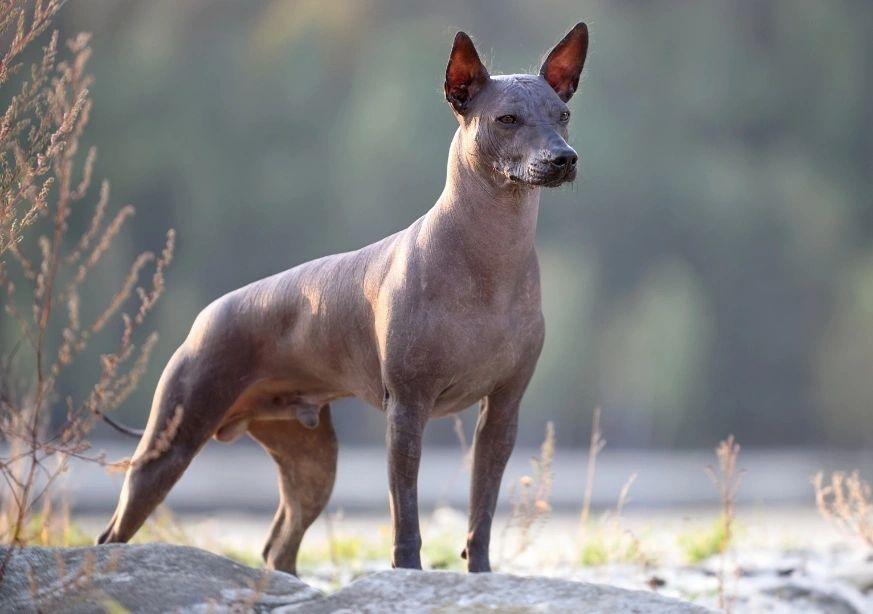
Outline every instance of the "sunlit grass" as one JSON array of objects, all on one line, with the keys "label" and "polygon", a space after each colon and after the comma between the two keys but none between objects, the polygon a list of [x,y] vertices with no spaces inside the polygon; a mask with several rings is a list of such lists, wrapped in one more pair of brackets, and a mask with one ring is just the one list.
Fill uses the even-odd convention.
[{"label": "sunlit grass", "polygon": [[47,547],[77,547],[93,545],[93,537],[87,534],[74,522],[70,518],[66,512],[44,511],[31,515],[23,533],[28,545]]},{"label": "sunlit grass", "polygon": [[461,551],[462,535],[447,532],[441,532],[436,534],[428,535],[423,545],[422,551],[423,561],[426,568],[440,570],[461,571],[465,569],[466,563],[460,556]]},{"label": "sunlit grass", "polygon": [[710,526],[677,535],[677,542],[686,561],[691,564],[698,564],[716,555],[722,554],[726,550],[728,543],[727,535],[725,529],[725,523],[720,519],[713,522]]},{"label": "sunlit grass", "polygon": [[648,567],[656,565],[658,557],[651,548],[647,546],[642,538],[632,531],[622,525],[620,518],[613,518],[606,516],[600,522],[587,524],[583,527],[578,552],[577,564],[586,567],[596,567],[614,564],[628,565],[638,565]]}]

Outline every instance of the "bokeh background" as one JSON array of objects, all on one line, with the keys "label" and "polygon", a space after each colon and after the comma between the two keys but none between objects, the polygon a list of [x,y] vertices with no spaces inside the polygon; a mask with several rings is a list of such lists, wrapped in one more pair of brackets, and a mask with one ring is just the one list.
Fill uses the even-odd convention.
[{"label": "bokeh background", "polygon": [[[117,413],[125,422],[142,425],[161,369],[201,308],[227,291],[309,259],[362,246],[409,224],[429,208],[443,187],[446,152],[456,124],[442,96],[442,79],[453,34],[461,28],[472,34],[492,73],[527,72],[579,19],[588,22],[592,40],[580,90],[572,102],[571,141],[582,157],[581,178],[574,186],[543,194],[538,235],[548,333],[544,353],[524,403],[519,440],[527,446],[541,441],[546,420],[555,421],[558,445],[577,446],[588,438],[592,410],[601,405],[610,446],[663,449],[708,447],[730,432],[747,446],[865,447],[873,442],[873,41],[873,3],[859,1],[686,2],[600,1],[252,0],[89,0],[69,2],[57,23],[65,37],[83,29],[93,33],[94,110],[86,142],[99,148],[96,176],[111,179],[113,204],[135,203],[138,215],[100,277],[119,280],[135,252],[160,246],[168,226],[178,230],[177,258],[167,276],[168,291],[150,322],[162,337],[139,391]],[[342,444],[379,444],[385,431],[380,414],[347,401],[335,414]],[[429,426],[429,441],[449,444],[455,437],[450,420]],[[90,382],[84,362],[71,372],[69,386]],[[72,225],[87,221],[87,210]]]}]

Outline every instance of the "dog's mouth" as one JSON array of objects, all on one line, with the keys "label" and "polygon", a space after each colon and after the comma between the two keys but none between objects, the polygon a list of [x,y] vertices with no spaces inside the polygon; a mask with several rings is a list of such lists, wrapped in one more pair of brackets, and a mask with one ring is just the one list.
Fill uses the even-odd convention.
[{"label": "dog's mouth", "polygon": [[574,166],[551,173],[541,173],[531,168],[525,173],[521,175],[509,172],[503,173],[513,184],[552,188],[561,186],[565,183],[574,181],[576,177],[576,167]]}]

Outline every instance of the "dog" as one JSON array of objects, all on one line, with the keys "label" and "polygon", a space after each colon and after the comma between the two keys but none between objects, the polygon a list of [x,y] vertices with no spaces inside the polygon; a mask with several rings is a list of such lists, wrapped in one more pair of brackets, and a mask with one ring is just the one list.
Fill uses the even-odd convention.
[{"label": "dog", "polygon": [[172,356],[158,383],[146,428],[129,465],[115,514],[97,543],[125,542],[133,536],[210,437],[231,441],[247,431],[274,458],[279,470],[281,499],[263,554],[267,566],[295,574],[298,549],[304,533],[328,503],[335,477],[338,448],[328,404],[335,399],[354,396],[379,409],[386,415],[390,508],[393,524],[393,567],[421,569],[417,484],[423,430],[429,419],[447,416],[479,402],[470,495],[469,529],[463,554],[470,572],[490,572],[489,541],[501,478],[515,442],[520,403],[545,341],[538,264],[534,243],[541,188],[557,186],[575,180],[578,156],[567,143],[570,112],[567,103],[576,92],[588,49],[588,28],[580,22],[548,53],[538,74],[490,76],[467,33],[456,34],[445,74],[444,94],[459,125],[450,146],[445,188],[433,207],[408,228],[359,250],[320,258],[245,286],[214,301],[198,315],[187,338]]}]

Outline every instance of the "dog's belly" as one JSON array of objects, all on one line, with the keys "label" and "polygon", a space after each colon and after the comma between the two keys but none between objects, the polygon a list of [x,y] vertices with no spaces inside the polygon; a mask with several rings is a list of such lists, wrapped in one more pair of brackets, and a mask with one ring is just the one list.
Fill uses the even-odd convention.
[{"label": "dog's belly", "polygon": [[445,417],[460,412],[477,403],[491,392],[494,385],[490,382],[477,381],[479,382],[467,382],[459,383],[447,389],[437,398],[431,413],[431,419]]}]

